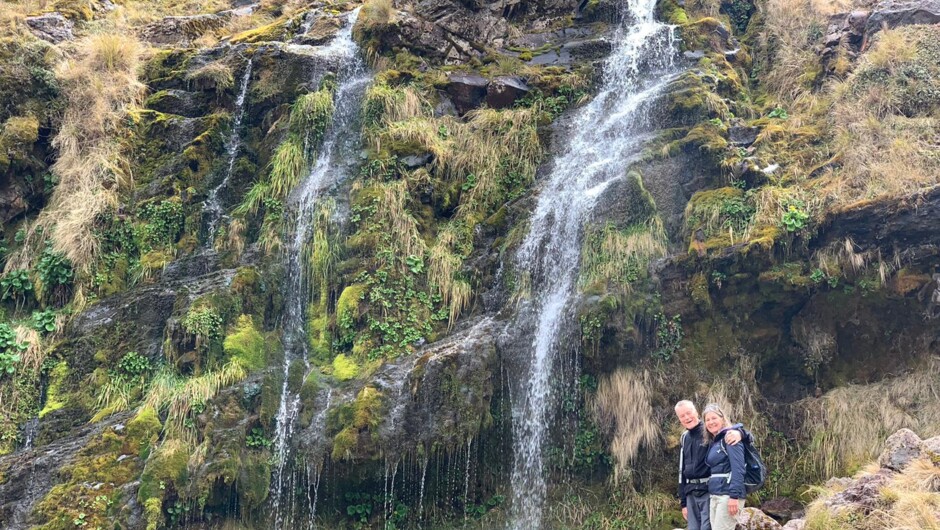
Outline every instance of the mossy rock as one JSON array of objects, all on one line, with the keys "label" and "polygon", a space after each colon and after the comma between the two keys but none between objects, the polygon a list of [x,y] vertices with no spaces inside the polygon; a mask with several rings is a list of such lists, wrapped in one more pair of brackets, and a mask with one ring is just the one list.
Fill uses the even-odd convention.
[{"label": "mossy rock", "polygon": [[223,351],[230,360],[239,364],[249,371],[257,371],[262,369],[266,366],[265,343],[263,336],[254,324],[253,318],[249,315],[240,315],[235,324],[223,341]]},{"label": "mossy rock", "polygon": [[57,363],[49,373],[49,381],[46,392],[46,401],[44,407],[39,413],[39,417],[42,418],[50,413],[60,409],[66,405],[65,388],[65,381],[69,374],[69,367],[66,361],[62,360]]},{"label": "mossy rock", "polygon": [[332,375],[340,381],[346,381],[358,377],[361,369],[358,363],[353,359],[344,354],[339,354],[334,357],[332,364]]}]

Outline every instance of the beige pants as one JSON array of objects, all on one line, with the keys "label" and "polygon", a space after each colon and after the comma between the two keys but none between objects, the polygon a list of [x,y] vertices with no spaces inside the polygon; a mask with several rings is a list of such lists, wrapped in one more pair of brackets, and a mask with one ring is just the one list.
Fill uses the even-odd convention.
[{"label": "beige pants", "polygon": [[[731,498],[727,495],[711,495],[709,508],[710,524],[712,530],[735,530],[737,524],[736,518],[729,515],[728,508],[728,503]],[[744,507],[744,499],[738,499],[738,514]]]}]

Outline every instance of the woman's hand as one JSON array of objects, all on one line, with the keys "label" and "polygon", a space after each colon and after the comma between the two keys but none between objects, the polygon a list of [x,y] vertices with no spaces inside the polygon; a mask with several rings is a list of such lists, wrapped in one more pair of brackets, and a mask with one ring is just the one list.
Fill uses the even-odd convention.
[{"label": "woman's hand", "polygon": [[683,507],[682,510],[683,519],[688,520],[688,509],[687,507]]},{"label": "woman's hand", "polygon": [[728,506],[728,511],[730,516],[734,517],[738,514],[739,508],[739,499],[729,499]]}]

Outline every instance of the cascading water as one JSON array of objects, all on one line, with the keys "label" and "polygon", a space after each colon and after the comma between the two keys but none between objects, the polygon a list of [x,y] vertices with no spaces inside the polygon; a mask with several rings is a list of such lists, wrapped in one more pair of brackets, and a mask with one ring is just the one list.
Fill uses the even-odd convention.
[{"label": "cascading water", "polygon": [[[337,86],[334,98],[335,108],[331,125],[326,133],[320,153],[308,176],[292,193],[288,201],[289,210],[292,214],[294,230],[287,249],[287,271],[286,310],[283,324],[285,352],[283,370],[284,379],[276,422],[274,450],[277,461],[272,479],[272,512],[275,528],[300,528],[302,523],[294,520],[297,510],[292,506],[296,479],[305,477],[311,483],[307,471],[297,476],[290,468],[290,441],[300,404],[299,396],[288,387],[288,373],[293,362],[299,360],[309,369],[305,336],[305,314],[309,296],[303,265],[304,248],[310,238],[318,200],[324,190],[343,181],[350,174],[350,153],[358,153],[359,132],[355,124],[358,117],[362,95],[372,78],[351,35],[358,12],[357,8],[350,13],[346,24],[329,45],[316,49],[314,53],[338,62]],[[314,498],[306,508],[307,516],[303,523],[307,527],[313,527]],[[317,475],[312,483],[320,483]],[[308,488],[312,484],[299,484]]]},{"label": "cascading water", "polygon": [[248,59],[244,73],[240,82],[236,103],[231,133],[225,145],[227,154],[227,164],[223,178],[217,186],[210,191],[206,200],[204,209],[207,229],[206,238],[207,246],[211,245],[219,222],[223,215],[223,207],[219,193],[227,188],[231,178],[235,162],[241,143],[240,131],[245,112],[245,102],[252,71],[252,58]]},{"label": "cascading water", "polygon": [[624,26],[618,30],[615,48],[604,64],[604,78],[597,96],[573,115],[572,132],[565,149],[554,161],[550,175],[541,190],[529,231],[516,256],[516,269],[524,274],[528,272],[532,298],[522,304],[506,331],[515,334],[521,328],[532,336],[526,376],[512,392],[514,462],[511,480],[512,496],[510,528],[532,530],[542,527],[542,509],[547,490],[543,452],[553,409],[552,375],[556,354],[572,321],[571,301],[579,271],[582,229],[598,197],[612,182],[625,176],[625,169],[640,150],[650,126],[648,116],[651,106],[675,74],[673,63],[676,53],[673,28],[654,19],[656,0],[629,0],[624,15]]}]

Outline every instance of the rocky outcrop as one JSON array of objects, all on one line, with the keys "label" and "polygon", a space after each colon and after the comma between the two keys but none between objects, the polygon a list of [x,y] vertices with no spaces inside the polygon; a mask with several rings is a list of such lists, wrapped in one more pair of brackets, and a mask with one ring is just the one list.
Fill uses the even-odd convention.
[{"label": "rocky outcrop", "polygon": [[906,468],[912,461],[923,456],[925,452],[924,443],[914,432],[908,429],[901,429],[886,440],[884,449],[878,460],[879,465],[884,468],[899,472]]},{"label": "rocky outcrop", "polygon": [[74,27],[74,23],[60,13],[54,12],[26,18],[26,22],[31,32],[39,38],[55,44],[65,41],[74,39],[72,31]]},{"label": "rocky outcrop", "polygon": [[935,24],[940,22],[940,0],[885,0],[876,4],[871,14],[867,19],[864,30],[869,34],[876,32],[885,27],[890,28],[909,25],[924,24]]},{"label": "rocky outcrop", "polygon": [[223,27],[234,18],[250,15],[254,9],[254,4],[240,8],[213,13],[184,16],[169,16],[145,26],[139,32],[141,39],[155,45],[187,46],[200,37]]}]

